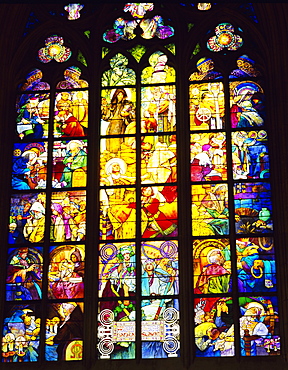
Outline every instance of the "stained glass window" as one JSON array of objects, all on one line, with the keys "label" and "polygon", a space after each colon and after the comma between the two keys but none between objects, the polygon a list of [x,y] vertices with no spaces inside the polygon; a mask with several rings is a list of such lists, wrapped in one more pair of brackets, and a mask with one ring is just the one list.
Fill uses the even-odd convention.
[{"label": "stained glass window", "polygon": [[[235,343],[240,343],[240,356],[266,356],[279,353],[280,345],[278,307],[277,298],[274,293],[277,289],[273,228],[268,141],[265,107],[265,96],[259,72],[255,66],[255,62],[247,54],[239,56],[236,62],[238,66],[228,73],[229,80],[228,85],[221,81],[224,76],[217,72],[212,58],[203,57],[195,64],[198,70],[190,75],[190,155],[193,261],[194,310],[196,357],[233,357],[238,349]],[[207,48],[214,52],[222,49],[232,42],[234,30],[230,24],[220,24],[216,29],[216,35],[209,39]],[[227,49],[233,51],[241,47],[242,43],[237,42]],[[239,332],[235,330],[235,316],[239,321]],[[236,301],[231,295],[232,291],[240,294]]]},{"label": "stained glass window", "polygon": [[[7,233],[2,237],[6,246],[5,299],[2,335],[2,362],[42,362],[97,360],[177,359],[192,349],[195,358],[212,357],[270,356],[280,354],[279,313],[277,296],[276,255],[270,169],[269,122],[267,111],[265,73],[247,45],[248,31],[232,17],[225,22],[216,19],[211,23],[210,15],[219,4],[203,3],[174,5],[181,16],[181,22],[172,14],[173,7],[147,3],[106,4],[111,11],[102,23],[96,10],[89,15],[80,3],[66,5],[62,17],[74,31],[83,19],[81,34],[83,43],[76,42],[72,33],[49,30],[33,49],[35,66],[24,72],[16,92],[11,149],[11,173]],[[95,26],[94,16],[102,26]]]}]

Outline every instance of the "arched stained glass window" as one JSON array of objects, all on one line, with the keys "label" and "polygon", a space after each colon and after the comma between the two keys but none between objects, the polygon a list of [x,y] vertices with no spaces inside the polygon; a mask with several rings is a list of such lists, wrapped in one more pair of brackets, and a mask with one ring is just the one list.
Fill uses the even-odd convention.
[{"label": "arched stained glass window", "polygon": [[253,42],[247,21],[239,5],[232,5],[226,15],[222,5],[213,3],[183,4],[125,3],[90,6],[90,15],[80,3],[50,9],[52,18],[61,20],[55,30],[43,31],[29,52],[34,61],[25,67],[17,90],[13,133],[11,137],[11,182],[9,201],[8,242],[6,237],[5,303],[2,324],[2,362],[20,362],[85,361],[161,359],[176,361],[180,358],[272,356],[280,353],[279,310],[278,306],[273,222],[270,168],[269,119],[263,56],[252,48]]}]

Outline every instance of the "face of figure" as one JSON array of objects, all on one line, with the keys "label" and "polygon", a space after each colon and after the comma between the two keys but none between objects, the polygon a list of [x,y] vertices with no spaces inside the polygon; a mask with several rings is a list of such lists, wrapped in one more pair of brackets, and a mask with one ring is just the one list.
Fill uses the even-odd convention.
[{"label": "face of figure", "polygon": [[215,264],[223,265],[225,261],[225,260],[220,250],[217,250],[212,253],[211,254],[209,258],[210,259],[212,263],[217,263]]},{"label": "face of figure", "polygon": [[113,163],[111,169],[112,169],[112,173],[119,173],[120,171],[120,165],[117,163]]},{"label": "face of figure", "polygon": [[153,93],[153,95],[154,99],[159,100],[161,97],[161,92],[160,87],[155,87],[152,93]]},{"label": "face of figure", "polygon": [[32,318],[30,316],[26,315],[24,315],[23,319],[25,326],[30,326],[32,321]]},{"label": "face of figure", "polygon": [[28,212],[30,208],[30,204],[25,204],[24,209],[23,208],[24,213]]},{"label": "face of figure", "polygon": [[149,197],[153,195],[154,193],[152,187],[145,187],[147,188],[142,188],[142,195],[145,195],[143,196]]},{"label": "face of figure", "polygon": [[121,91],[120,91],[117,96],[117,101],[120,102],[123,100],[124,96],[123,92]]},{"label": "face of figure", "polygon": [[76,155],[80,150],[80,148],[78,144],[76,143],[71,143],[69,149],[72,155]]},{"label": "face of figure", "polygon": [[40,219],[43,215],[40,211],[34,210],[32,215],[36,220]]},{"label": "face of figure", "polygon": [[220,200],[225,200],[226,193],[226,189],[223,189],[219,188],[215,193],[216,197]]},{"label": "face of figure", "polygon": [[28,255],[28,252],[20,252],[19,255],[21,258],[22,259],[26,259]]},{"label": "face of figure", "polygon": [[128,262],[126,261],[130,261],[130,254],[129,253],[126,253],[123,255],[124,261]]},{"label": "face of figure", "polygon": [[70,258],[73,263],[77,262],[77,259],[75,255],[73,253]]},{"label": "face of figure", "polygon": [[64,303],[62,304],[63,312],[65,315],[66,316],[67,316],[73,311],[74,307],[74,306],[68,303]]},{"label": "face of figure", "polygon": [[33,99],[29,100],[28,106],[31,108],[36,108],[38,104],[38,100],[36,99]]},{"label": "face of figure", "polygon": [[149,272],[154,270],[154,266],[152,262],[147,262],[145,268],[145,270]]},{"label": "face of figure", "polygon": [[61,96],[62,100],[68,100],[69,96],[69,94],[67,93],[62,93]]},{"label": "face of figure", "polygon": [[9,225],[9,231],[10,233],[14,233],[16,229],[16,226],[12,225],[13,226]]}]

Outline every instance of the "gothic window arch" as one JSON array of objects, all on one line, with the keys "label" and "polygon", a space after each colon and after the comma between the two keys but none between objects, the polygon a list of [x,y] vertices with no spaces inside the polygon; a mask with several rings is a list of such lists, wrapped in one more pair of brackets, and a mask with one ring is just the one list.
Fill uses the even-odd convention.
[{"label": "gothic window arch", "polygon": [[[253,48],[255,37],[248,37],[250,28],[258,32],[254,12],[248,21],[247,10],[235,4],[220,14],[221,4],[212,4],[211,9],[197,9],[197,4],[178,4],[162,7],[157,5],[134,6],[120,5],[97,6],[91,14],[79,8],[81,17],[68,20],[63,9],[52,12],[51,32],[46,31],[36,40],[37,48],[28,52],[35,60],[22,74],[17,91],[14,138],[10,141],[12,149],[9,236],[6,246],[5,303],[3,318],[2,362],[33,362],[68,361],[97,358],[101,361],[107,359],[187,358],[191,348],[194,357],[267,356],[280,353],[280,340],[274,241],[270,170],[269,125],[265,99],[265,71],[262,54]],[[99,15],[114,10],[104,21]],[[94,16],[102,27],[94,27]],[[66,22],[62,33],[61,22]]]}]

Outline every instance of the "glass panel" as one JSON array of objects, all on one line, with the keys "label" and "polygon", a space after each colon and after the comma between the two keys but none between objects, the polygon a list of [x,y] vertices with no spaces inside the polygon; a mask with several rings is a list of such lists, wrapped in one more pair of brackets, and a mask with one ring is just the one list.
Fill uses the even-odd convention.
[{"label": "glass panel", "polygon": [[228,215],[229,217],[228,204],[228,191],[227,184],[209,184],[202,185],[192,185],[192,235],[196,236],[217,235],[225,235],[229,234],[229,222]]},{"label": "glass panel", "polygon": [[[217,79],[224,77],[219,72],[215,71],[214,70],[214,63],[212,59],[204,57],[199,59],[196,65],[198,70],[198,71],[191,74],[189,78],[190,81]],[[194,50],[195,53],[198,50]]]},{"label": "glass panel", "polygon": [[[99,296],[106,299],[99,303],[98,349],[100,354],[100,358],[123,359],[130,359],[135,358],[135,341],[136,337],[135,330],[135,325],[136,305],[135,301],[131,301],[131,297],[135,296],[136,290],[136,268],[135,243],[110,243],[108,244],[100,244],[99,249]],[[110,298],[109,302],[107,298]]]},{"label": "glass panel", "polygon": [[136,45],[136,46],[129,50],[126,50],[131,53],[131,54],[136,60],[139,63],[142,57],[145,53],[147,49],[145,46],[141,45]]},{"label": "glass panel", "polygon": [[[102,103],[101,107],[102,115],[101,126],[100,130],[102,135],[112,135],[135,134],[136,130],[135,108],[136,96],[136,89],[128,88],[118,88],[111,90],[102,90],[101,97],[102,95]],[[119,137],[115,138],[106,139],[106,147],[105,149],[111,153],[116,154],[124,141],[124,137]]]},{"label": "glass panel", "polygon": [[209,133],[190,134],[190,139],[191,181],[212,181],[227,180],[226,146],[226,135],[222,132],[213,134]]},{"label": "glass panel", "polygon": [[37,93],[38,94],[23,94],[18,96],[16,103],[16,113],[17,111],[16,126],[17,136],[21,139],[27,139],[31,140],[44,138],[48,138],[48,127],[50,99],[50,93],[45,93],[41,94]]},{"label": "glass panel", "polygon": [[87,176],[87,140],[73,140],[69,141],[55,141],[53,147],[53,163],[52,186],[54,188],[82,187],[86,186]]},{"label": "glass panel", "polygon": [[84,283],[83,281],[84,277],[85,253],[83,245],[63,245],[55,247],[50,247],[50,257],[48,277],[48,297],[51,299],[67,299],[84,298]]},{"label": "glass panel", "polygon": [[210,37],[207,43],[207,47],[210,51],[217,52],[221,51],[224,49],[232,50],[234,51],[241,47],[243,44],[243,40],[241,36],[236,34],[234,34],[234,27],[229,23],[220,23],[215,29],[215,36]]},{"label": "glass panel", "polygon": [[86,230],[86,191],[71,191],[69,192],[62,192],[52,193],[51,202],[51,217],[50,236],[50,240],[55,242],[76,241],[85,240]]},{"label": "glass panel", "polygon": [[223,293],[232,292],[231,264],[229,239],[205,239],[203,240],[194,240],[193,245],[193,258],[194,280],[194,293],[198,294]]},{"label": "glass panel", "polygon": [[180,344],[179,307],[179,300],[166,297],[165,299],[154,299],[142,301],[141,306],[142,318],[141,328],[142,350],[142,358],[163,358],[178,357],[179,355]]},{"label": "glass panel", "polygon": [[75,66],[71,66],[64,71],[64,80],[59,82],[56,87],[56,89],[68,89],[83,88],[88,87],[88,82],[84,80],[80,79],[81,74],[81,70],[80,68]]},{"label": "glass panel", "polygon": [[64,45],[64,39],[60,36],[56,35],[52,35],[46,39],[45,42],[45,47],[42,48],[38,50],[38,56],[39,60],[43,63],[48,63],[52,61],[54,58],[57,62],[61,63],[65,62],[70,58],[72,54],[71,49],[65,46]]},{"label": "glass panel", "polygon": [[238,58],[236,63],[238,68],[232,71],[229,77],[230,79],[235,78],[243,78],[256,77],[260,75],[260,73],[255,67],[255,62],[246,55],[243,55]]},{"label": "glass panel", "polygon": [[22,85],[21,87],[21,91],[32,90],[50,90],[50,87],[48,83],[41,81],[43,75],[42,71],[38,69],[35,69],[31,71],[26,77],[27,82]]},{"label": "glass panel", "polygon": [[[141,229],[143,238],[154,238],[164,236],[168,236],[172,237],[178,235],[178,227],[177,225],[178,221],[177,198],[177,187],[173,186],[153,186],[151,183],[150,186],[146,186],[141,188]],[[171,202],[171,193],[174,193],[173,200]]]},{"label": "glass panel", "polygon": [[135,301],[124,300],[126,301],[117,300],[119,301],[101,301],[98,306],[99,310],[98,319],[98,343],[97,347],[99,352],[99,357],[102,359],[134,359],[136,355],[136,347],[135,343],[136,337],[136,332],[135,321],[136,313],[135,309],[136,305]]},{"label": "glass panel", "polygon": [[276,291],[276,269],[273,238],[265,237],[259,237],[257,238],[242,238],[236,240],[237,262],[238,288],[240,292],[267,292]]},{"label": "glass panel", "polygon": [[39,142],[37,143],[22,143],[14,144],[13,150],[12,167],[12,188],[17,190],[40,189],[46,189],[47,163],[47,143],[43,142]]},{"label": "glass panel", "polygon": [[[178,268],[178,241],[156,241],[154,242],[142,242],[141,251],[142,273],[141,286],[142,296],[172,295],[179,293]],[[150,303],[148,298],[147,300],[142,302],[142,305],[149,305]]]},{"label": "glass panel", "polygon": [[233,179],[261,179],[270,177],[270,171],[267,138],[267,132],[263,130],[259,131],[240,131],[232,133],[232,151],[233,173]]},{"label": "glass panel", "polygon": [[232,299],[227,297],[214,297],[212,298],[198,298],[194,300],[195,323],[195,327],[194,331],[195,335],[196,353],[196,357],[227,357],[234,356],[235,352],[234,341],[234,330],[232,304]]},{"label": "glass panel", "polygon": [[86,136],[87,132],[88,122],[88,90],[84,91],[68,91],[56,93],[55,102],[54,134],[54,137],[79,137]]},{"label": "glass panel", "polygon": [[278,306],[276,297],[259,297],[239,297],[240,313],[240,317],[239,321],[240,327],[240,334],[241,356],[259,356],[280,355],[280,342],[279,329]]},{"label": "glass panel", "polygon": [[8,243],[13,244],[24,243],[28,241],[31,243],[41,243],[44,241],[45,219],[45,209],[46,197],[45,193],[27,193],[21,194],[12,195],[10,211],[9,226]]},{"label": "glass panel", "polygon": [[260,127],[264,125],[265,119],[265,113],[264,92],[260,84],[252,81],[235,81],[229,83],[230,93],[230,106],[231,128],[245,128]]},{"label": "glass panel", "polygon": [[[136,287],[136,268],[135,243],[110,243],[108,244],[100,244],[99,249],[99,296],[104,298],[107,297],[121,297],[126,298],[135,295]],[[117,302],[111,301],[111,305],[110,309],[114,310]],[[127,303],[125,299],[124,306]]]},{"label": "glass panel", "polygon": [[103,87],[110,86],[136,85],[136,76],[135,72],[131,69],[127,67],[128,63],[128,59],[124,56],[118,52],[114,57],[110,59],[110,64],[111,68],[103,73],[101,82]]},{"label": "glass panel", "polygon": [[149,57],[149,62],[150,66],[143,69],[141,77],[141,83],[143,84],[164,83],[175,82],[175,68],[166,65],[168,58],[162,51],[158,51],[154,53]]},{"label": "glass panel", "polygon": [[[169,183],[177,181],[177,164],[176,141],[176,135],[151,136],[151,135],[142,136],[141,149],[141,178],[143,184],[148,181],[152,183]],[[171,197],[168,198],[172,201],[175,193],[171,192]]]},{"label": "glass panel", "polygon": [[208,83],[196,84],[190,85],[190,130],[207,130],[224,129],[224,117],[225,113],[224,102],[224,88],[222,82],[215,83]]},{"label": "glass panel", "polygon": [[83,303],[69,302],[63,302],[50,304],[49,303],[47,312],[48,316],[46,320],[46,332],[45,336],[46,340],[45,353],[45,357],[46,361],[53,361],[62,360],[69,361],[82,360],[83,340],[83,319],[84,305]]},{"label": "glass panel", "polygon": [[[104,186],[122,185],[126,185],[135,184],[136,178],[136,138],[129,136],[130,137],[125,137],[123,142],[120,147],[117,153],[118,157],[113,157],[111,153],[106,150],[106,143],[107,139],[100,140],[100,178],[101,176],[100,184]],[[115,139],[117,143],[118,138],[109,139],[109,143],[113,143]],[[134,148],[131,148],[130,144],[133,145]]]},{"label": "glass panel", "polygon": [[270,183],[258,182],[260,183],[236,183],[234,186],[235,221],[236,233],[268,233],[273,231],[273,224],[271,216],[272,210]]},{"label": "glass panel", "polygon": [[142,87],[141,92],[141,132],[145,133],[147,132],[167,132],[176,130],[176,91],[175,86],[169,85],[164,86]]},{"label": "glass panel", "polygon": [[109,239],[113,239],[134,238],[136,230],[136,191],[132,188],[124,188],[114,188],[100,189],[100,239],[104,240]]},{"label": "glass panel", "polygon": [[20,247],[18,248],[9,248],[8,252],[6,286],[6,300],[9,301],[34,300],[38,300],[42,298],[42,281],[43,259],[43,248],[39,247]]},{"label": "glass panel", "polygon": [[2,349],[2,362],[36,362],[39,358],[40,332],[40,326],[42,313],[40,308],[38,305],[24,304],[19,305],[7,306],[5,312],[5,316],[3,328]]}]

